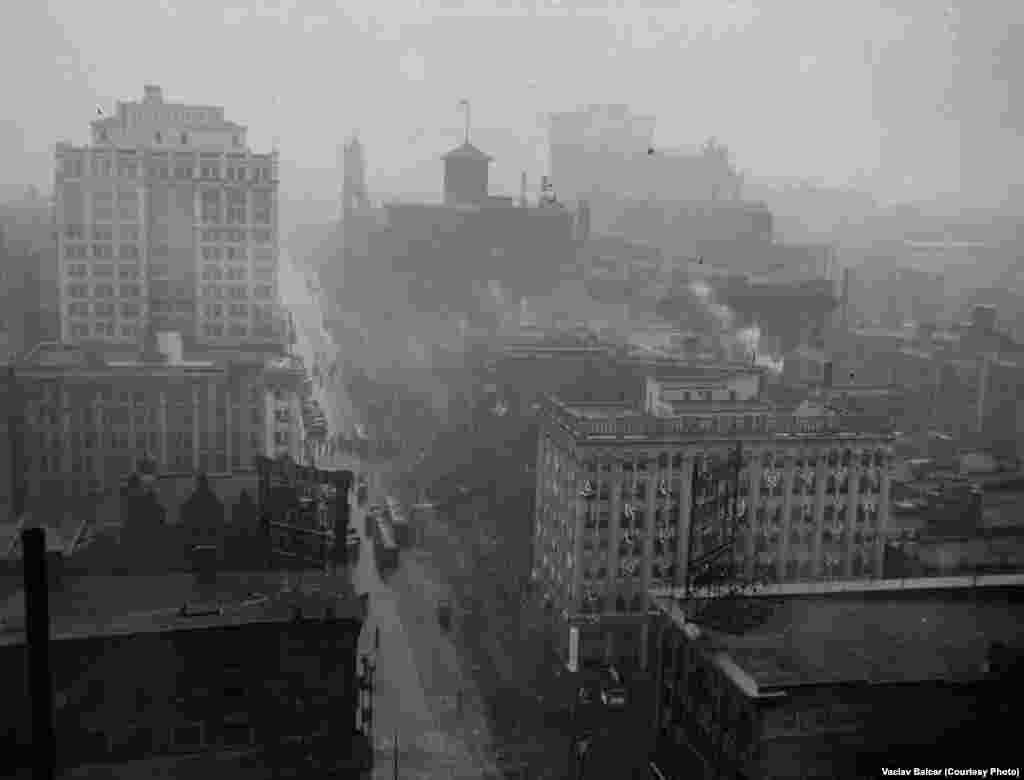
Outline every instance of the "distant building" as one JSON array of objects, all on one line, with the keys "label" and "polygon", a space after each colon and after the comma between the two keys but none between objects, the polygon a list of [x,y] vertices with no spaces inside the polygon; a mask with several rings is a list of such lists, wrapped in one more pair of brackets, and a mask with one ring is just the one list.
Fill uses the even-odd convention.
[{"label": "distant building", "polygon": [[[265,777],[269,768],[301,770],[307,753],[358,778],[369,766],[370,750],[366,732],[356,730],[358,700],[357,667],[358,642],[367,608],[350,590],[338,590],[323,576],[308,575],[302,588],[282,587],[278,573],[222,573],[194,575],[85,577],[70,578],[50,594],[53,639],[51,653],[57,702],[56,725],[62,776],[75,777],[90,770],[121,777],[152,777],[166,764],[187,760],[196,772],[228,772],[230,777]],[[0,605],[0,657],[6,701],[0,719],[5,776],[29,766],[30,720],[25,675],[24,593],[17,589]]]},{"label": "distant building", "polygon": [[573,202],[601,194],[632,195],[638,199],[650,198],[664,201],[730,199],[739,198],[743,179],[732,167],[727,150],[710,140],[702,149],[680,150],[654,148],[655,117],[634,115],[626,105],[591,105],[581,110],[551,114],[549,138],[551,175],[564,200]]},{"label": "distant building", "polygon": [[161,329],[178,329],[189,342],[211,346],[248,345],[280,352],[286,339],[277,302],[278,219],[276,154],[253,154],[246,145],[246,128],[224,119],[223,108],[165,102],[160,87],[147,85],[142,102],[119,102],[116,115],[92,121],[92,142],[84,147],[61,143],[56,147],[56,199],[57,247],[60,266],[61,339],[67,343],[90,344],[109,349],[137,347],[150,323]]},{"label": "distant building", "polygon": [[651,587],[674,588],[687,582],[687,555],[706,553],[722,542],[726,530],[718,518],[690,540],[694,511],[705,521],[722,508],[702,490],[694,497],[695,470],[733,456],[739,443],[742,455],[734,511],[747,522],[733,549],[747,576],[783,582],[880,577],[883,535],[888,521],[890,438],[875,421],[844,417],[806,403],[776,404],[758,398],[758,369],[707,366],[648,382],[645,404],[548,400],[544,406],[537,462],[533,577],[557,618],[563,647],[568,625],[580,625],[580,657],[646,658],[646,590]]},{"label": "distant building", "polygon": [[1008,701],[1004,691],[1021,680],[1020,622],[1024,618],[1018,592],[1007,588],[986,588],[963,600],[946,591],[810,596],[770,599],[757,622],[728,632],[714,631],[688,621],[685,603],[658,598],[657,713],[658,748],[654,760],[665,778],[711,777],[855,779],[878,776],[882,767],[906,766],[926,755],[930,766],[955,766],[965,743],[984,754],[993,767],[1014,756],[1015,748],[999,736],[1000,724],[1012,718],[1018,704]]},{"label": "distant building", "polygon": [[0,360],[8,360],[25,353],[41,341],[56,338],[59,331],[58,286],[52,209],[48,201],[38,197],[31,197],[11,203],[0,204],[0,345]]},{"label": "distant building", "polygon": [[[304,371],[286,361],[264,363],[216,362],[183,355],[181,341],[166,333],[155,353],[119,360],[67,345],[42,345],[16,367],[16,380],[24,406],[23,465],[30,500],[82,496],[115,488],[147,456],[155,460],[156,469],[163,475],[192,473],[229,474],[237,470],[251,470],[254,455],[275,456],[286,453],[299,460],[303,450],[300,395]],[[8,419],[0,420],[6,430]]]},{"label": "distant building", "polygon": [[411,289],[414,305],[441,306],[457,311],[473,298],[481,299],[494,281],[508,300],[517,303],[522,297],[549,292],[566,260],[575,258],[576,247],[572,214],[559,204],[518,205],[514,199],[493,196],[488,193],[488,168],[492,159],[468,142],[444,155],[444,204],[394,203],[385,205],[386,229],[371,237],[370,262],[379,262],[378,257],[389,257],[395,270],[416,275]]}]

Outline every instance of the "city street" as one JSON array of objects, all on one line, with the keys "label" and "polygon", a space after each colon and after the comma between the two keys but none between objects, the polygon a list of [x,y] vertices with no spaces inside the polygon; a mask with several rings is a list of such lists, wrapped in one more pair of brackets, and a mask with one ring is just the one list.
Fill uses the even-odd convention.
[{"label": "city street", "polygon": [[[377,751],[374,778],[393,778],[394,743],[397,737],[400,778],[476,778],[499,777],[487,759],[489,751],[486,721],[479,709],[479,700],[461,672],[451,642],[442,633],[429,602],[436,594],[426,589],[408,555],[386,584],[378,576],[374,561],[372,540],[364,537],[359,560],[351,575],[357,592],[370,594],[370,614],[362,635],[360,652],[377,657],[376,687],[374,701],[374,739]],[[364,511],[353,509],[352,527],[364,530]],[[380,651],[374,652],[375,635],[379,629]],[[460,688],[466,690],[461,706],[458,700]]]},{"label": "city street", "polygon": [[[324,327],[320,303],[307,288],[307,274],[282,247],[279,263],[279,289],[282,303],[293,315],[296,333],[295,351],[301,356],[310,375],[318,362],[326,368],[338,357],[339,351],[330,334]],[[315,381],[314,394],[327,419],[328,430],[331,435],[349,430],[355,421],[353,408],[346,395],[342,378],[339,373],[332,382],[325,377],[322,384]],[[339,458],[321,464],[332,467],[351,468],[352,458]]]}]

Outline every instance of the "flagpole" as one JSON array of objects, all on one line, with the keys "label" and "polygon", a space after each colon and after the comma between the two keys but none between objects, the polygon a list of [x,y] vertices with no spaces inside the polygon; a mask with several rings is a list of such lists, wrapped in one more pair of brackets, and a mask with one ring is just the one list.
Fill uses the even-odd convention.
[{"label": "flagpole", "polygon": [[465,145],[469,143],[469,142],[471,111],[469,100],[464,99],[460,101],[459,106],[465,111],[464,140]]}]

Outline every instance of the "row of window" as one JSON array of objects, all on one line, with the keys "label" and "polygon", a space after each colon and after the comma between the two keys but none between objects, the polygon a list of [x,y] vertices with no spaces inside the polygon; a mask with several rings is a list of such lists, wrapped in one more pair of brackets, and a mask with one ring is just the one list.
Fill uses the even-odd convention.
[{"label": "row of window", "polygon": [[[238,229],[203,228],[200,237],[202,242],[207,243],[225,242],[230,243],[242,243],[246,241],[247,231]],[[249,241],[260,244],[268,244],[272,242],[273,232],[267,228],[248,230]]]},{"label": "row of window", "polygon": [[[83,263],[74,263],[67,266],[67,275],[72,278],[83,278],[89,275],[90,270],[95,278],[114,278],[115,265],[108,263],[98,263],[90,265]],[[118,277],[122,280],[138,280],[140,276],[140,267],[136,264],[123,264],[118,267]]]},{"label": "row of window", "polygon": [[226,211],[222,211],[219,205],[204,205],[201,214],[201,223],[208,224],[245,225],[247,224],[272,225],[271,209],[267,208],[259,209],[254,207],[251,222],[247,219],[245,207],[229,207]]},{"label": "row of window", "polygon": [[[129,414],[129,407],[106,407],[100,412],[94,411],[91,400],[85,400],[79,407],[66,409],[69,426],[77,423],[90,427],[101,421],[104,426],[115,425],[160,426],[159,409],[155,406],[136,405],[134,415]],[[180,399],[176,403],[168,402],[166,413],[166,424],[171,427],[183,426],[190,429],[194,422],[193,404]],[[43,407],[27,414],[29,422],[37,426],[56,426],[60,423],[57,408]],[[42,430],[33,441],[41,449],[47,448],[60,449],[62,445],[61,433],[48,433]],[[263,408],[259,405],[249,408],[249,423],[255,426],[261,425],[263,421]],[[220,405],[216,407],[216,420],[224,421],[227,415],[227,407]],[[70,433],[72,447],[78,448],[80,441],[80,432],[74,429]],[[208,415],[202,412],[203,418],[208,420]]]},{"label": "row of window", "polygon": [[[587,458],[580,461],[578,467],[580,471],[590,474],[601,472],[609,473],[613,471],[632,472],[645,472],[655,469],[664,471],[670,468],[676,471],[683,470],[684,456],[680,453],[670,454],[664,452],[657,456],[626,456],[606,458]],[[812,468],[818,465],[820,457],[813,455],[795,455],[784,452],[764,452],[760,457],[762,468],[784,468],[789,460],[797,468]],[[841,451],[833,450],[823,459],[830,468],[839,465],[847,467],[852,465],[857,456],[853,450],[848,449]],[[862,467],[884,467],[886,463],[885,453],[880,450],[860,452],[859,460]],[[545,464],[550,465],[557,456],[555,450],[545,448]],[[748,455],[743,458],[743,465],[748,466],[752,458]]]},{"label": "row of window", "polygon": [[[110,259],[114,257],[114,247],[110,244],[92,244],[90,253],[90,246],[86,244],[70,244],[65,246],[65,257],[71,259],[83,259],[88,257]],[[120,244],[118,255],[121,259],[127,259],[138,260],[141,255],[140,247],[135,244]]]},{"label": "row of window", "polygon": [[[249,308],[247,304],[241,304],[231,303],[226,309],[227,316],[234,318],[248,318],[249,314]],[[221,304],[208,304],[204,306],[203,314],[206,319],[218,319],[225,316],[225,307]]]},{"label": "row of window", "polygon": [[244,325],[233,323],[226,328],[219,322],[205,322],[202,329],[203,335],[208,338],[222,338],[226,336],[232,338],[245,338],[249,337],[260,338],[272,338],[276,335],[272,325],[256,325],[251,330]]},{"label": "row of window", "polygon": [[140,222],[139,209],[135,206],[127,207],[123,207],[117,210],[112,207],[94,206],[92,213],[92,220],[99,223],[114,223],[116,212],[118,222],[131,224]]},{"label": "row of window", "polygon": [[201,278],[205,281],[246,281],[248,269],[245,265],[234,266],[204,265]]},{"label": "row of window", "polygon": [[[90,305],[85,302],[75,302],[68,305],[68,316],[81,318],[90,316]],[[142,314],[141,305],[136,303],[122,303],[120,307],[120,316],[124,318],[139,318]],[[111,303],[97,303],[92,307],[96,317],[110,318],[115,316],[115,305]]]},{"label": "row of window", "polygon": [[169,301],[171,300],[151,300],[150,305],[151,312],[155,315],[169,315],[175,312],[184,315],[192,315],[195,311],[195,305],[193,301],[185,300]]},{"label": "row of window", "polygon": [[217,246],[203,246],[201,249],[201,255],[203,259],[208,261],[224,259],[231,260],[247,260],[247,253],[244,246],[227,246],[223,247]]},{"label": "row of window", "polygon": [[[588,502],[610,502],[612,495],[612,483],[586,480],[579,495]],[[648,481],[641,480],[631,484],[620,485],[619,497],[623,502],[634,501],[642,503],[648,501]],[[663,500],[676,502],[680,500],[681,480],[661,480],[655,489],[654,496]],[[783,497],[783,483],[777,474],[774,479],[763,476],[760,487],[761,498]],[[850,477],[840,480],[831,475],[826,482],[826,495],[846,495],[850,492],[851,482]],[[862,474],[856,484],[861,494],[879,494],[881,490],[881,480]],[[813,476],[807,479],[794,479],[793,495],[816,495],[816,480]],[[714,498],[719,494],[715,492],[716,485],[712,483],[697,491],[697,498]],[[740,475],[739,496],[749,496],[749,475]],[[553,480],[548,483],[554,493],[559,493]]]},{"label": "row of window", "polygon": [[[147,403],[147,394],[142,391],[133,391],[123,390],[117,393],[109,386],[101,385],[89,397],[89,401],[98,400],[105,404],[117,403],[123,405],[143,405]],[[53,382],[41,384],[38,388],[39,405],[35,407],[41,410],[54,409],[58,399],[61,395],[59,386]],[[260,384],[250,384],[247,396],[250,404],[262,409],[266,387]],[[192,404],[191,395],[187,394],[168,399],[168,404],[184,408]],[[203,385],[198,382],[193,382],[193,389],[200,389]],[[277,389],[276,393],[280,394],[279,400],[285,400],[283,392]],[[152,402],[158,402],[160,393],[157,393]]]},{"label": "row of window", "polygon": [[118,330],[113,322],[107,321],[98,321],[90,325],[86,323],[71,323],[71,336],[77,339],[83,339],[91,337],[113,338],[118,337],[126,339],[138,338],[139,332],[138,326],[122,324]]},{"label": "row of window", "polygon": [[[143,172],[152,178],[170,179],[171,166],[158,163],[143,167],[135,156],[122,156],[115,162],[113,157],[98,155],[93,157],[89,170],[89,175],[106,177],[117,176],[121,178],[138,178]],[[220,160],[201,159],[198,168],[199,178],[258,183],[269,183],[273,181],[271,167],[265,164],[247,167],[243,165],[222,165]],[[62,158],[60,170],[65,179],[81,179],[86,172],[83,157],[66,155]],[[194,164],[177,164],[173,167],[174,179],[192,179],[196,170]],[[183,144],[188,144],[188,132],[181,132],[177,139]],[[164,137],[158,132],[155,137],[161,137],[156,143],[164,143]]]},{"label": "row of window", "polygon": [[581,600],[580,605],[580,611],[585,614],[602,614],[613,611],[620,614],[641,613],[646,612],[646,600],[643,594],[636,593],[630,599],[621,594],[613,598],[608,596],[587,592]]},{"label": "row of window", "polygon": [[[93,225],[91,232],[87,230],[85,225],[69,224],[64,226],[64,235],[67,240],[74,241],[84,241],[90,233],[93,241],[113,241],[114,231],[112,225]],[[121,225],[119,231],[120,241],[139,241],[141,233],[138,225]]]},{"label": "row of window", "polygon": [[[142,289],[140,285],[136,284],[122,284],[119,289],[117,297],[123,298],[134,297],[141,297],[142,293]],[[67,287],[68,296],[71,298],[89,298],[89,285],[85,284],[72,284]],[[97,284],[93,286],[93,297],[100,298],[106,298],[115,297],[115,286],[107,284]]]},{"label": "row of window", "polygon": [[[232,286],[228,287],[213,285],[206,285],[201,288],[200,296],[204,298],[219,299],[226,297],[238,300],[242,300],[248,298],[248,288],[244,286]],[[273,286],[269,285],[257,285],[253,287],[253,296],[258,299],[268,300],[273,298]],[[228,290],[225,296],[225,290]]]},{"label": "row of window", "polygon": [[[100,438],[97,434],[86,433],[82,436],[81,445],[76,444],[69,448],[72,454],[67,459],[67,466],[72,472],[91,471],[93,456],[80,454],[82,450],[110,449],[116,451],[132,450],[147,451],[155,455],[160,452],[161,435],[157,432],[128,434],[114,432]],[[49,473],[59,473],[64,467],[63,447],[53,446],[52,452],[43,454],[33,453],[25,456],[26,468]],[[193,450],[194,437],[188,433],[176,433],[167,435],[167,445],[169,452]],[[201,449],[223,451],[227,449],[227,435],[223,432],[203,434],[200,443]],[[262,435],[252,431],[247,438],[250,449],[260,449],[262,442]],[[237,447],[246,437],[236,437],[234,442]]]}]

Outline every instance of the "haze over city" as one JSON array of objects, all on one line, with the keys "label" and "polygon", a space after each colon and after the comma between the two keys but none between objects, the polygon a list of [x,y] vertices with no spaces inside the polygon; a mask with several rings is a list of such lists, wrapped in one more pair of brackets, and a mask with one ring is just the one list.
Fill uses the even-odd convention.
[{"label": "haze over city", "polygon": [[6,75],[0,133],[0,746],[0,776],[28,780],[329,777],[357,780],[812,780],[909,776],[1020,777],[1019,746],[1007,737],[1024,671],[1024,151],[1024,4],[911,0],[390,0],[61,2],[21,3],[0,30],[0,65]]},{"label": "haze over city", "polygon": [[0,64],[9,75],[0,130],[9,196],[29,184],[50,190],[54,137],[81,135],[85,120],[137,91],[139,79],[164,85],[169,99],[229,105],[229,119],[251,126],[253,147],[268,149],[279,136],[287,200],[332,201],[338,189],[338,146],[356,129],[368,144],[369,189],[384,196],[434,193],[439,157],[462,133],[456,102],[464,97],[473,103],[474,137],[496,157],[495,190],[516,193],[521,169],[535,182],[544,171],[544,114],[594,102],[623,102],[657,117],[657,144],[694,147],[713,135],[731,148],[740,169],[756,177],[804,180],[867,191],[882,202],[943,200],[951,205],[999,207],[1020,187],[1018,170],[1002,161],[1020,157],[1022,117],[1019,71],[1021,10],[1012,4],[900,2],[637,2],[619,11],[610,3],[344,2],[161,2],[21,3],[17,24],[5,24]]}]

